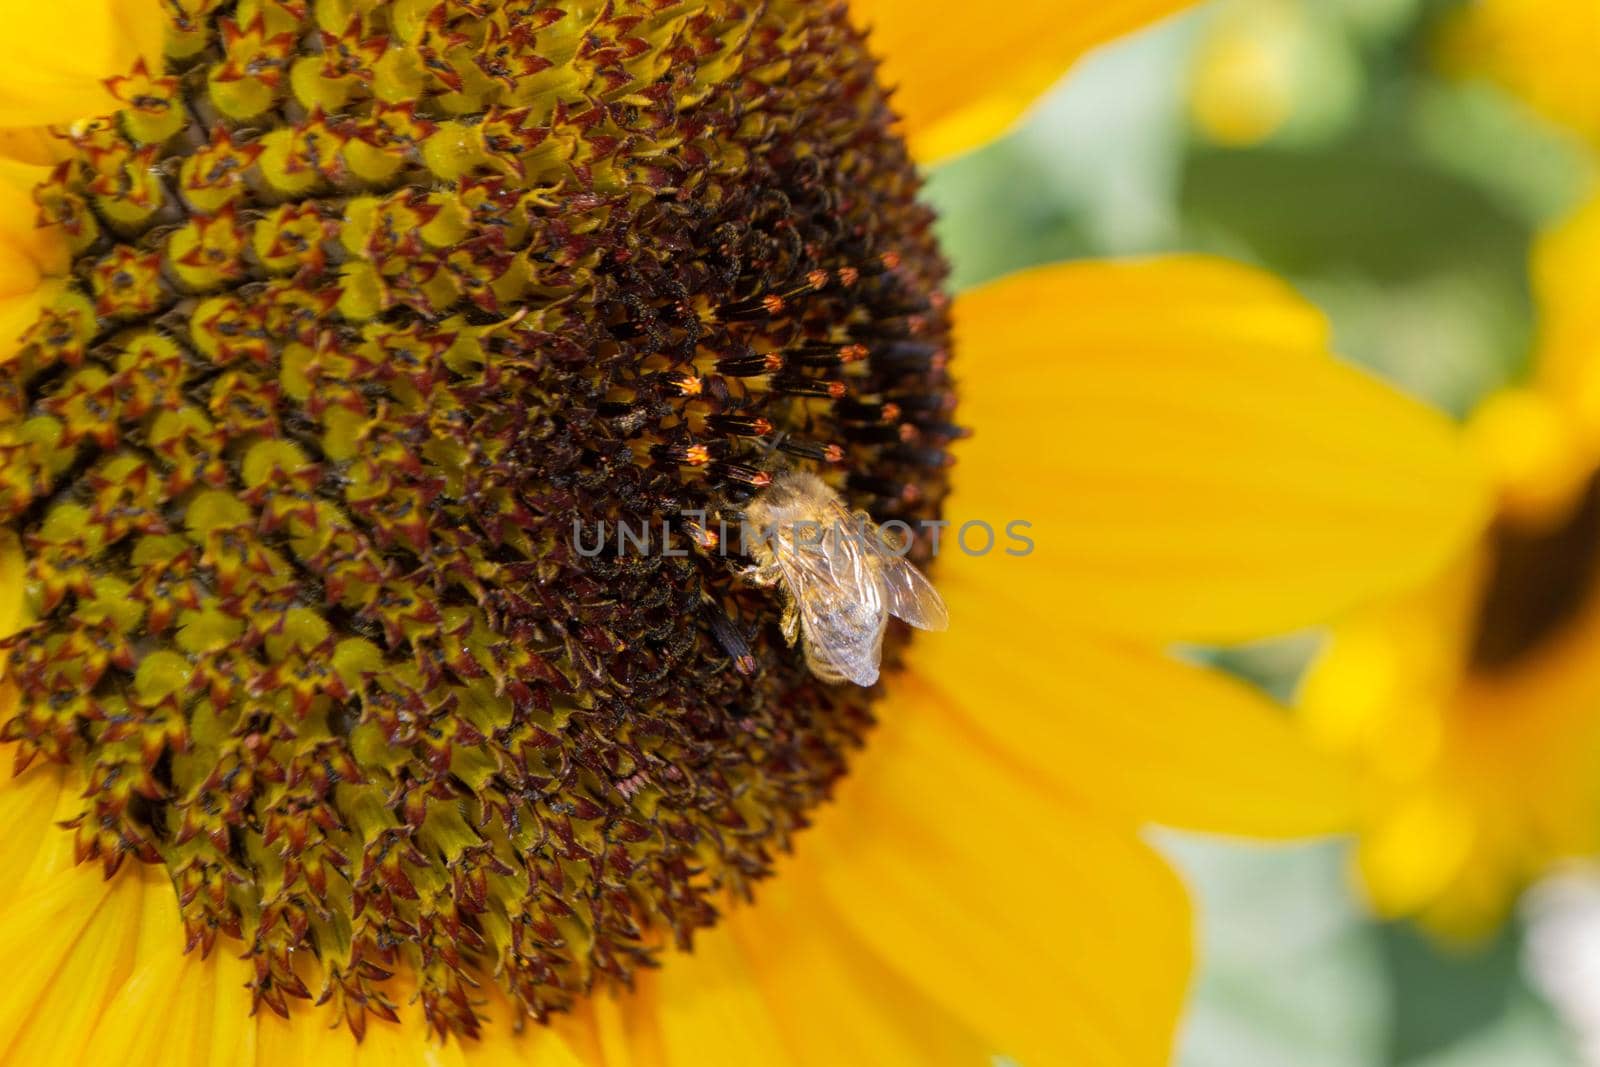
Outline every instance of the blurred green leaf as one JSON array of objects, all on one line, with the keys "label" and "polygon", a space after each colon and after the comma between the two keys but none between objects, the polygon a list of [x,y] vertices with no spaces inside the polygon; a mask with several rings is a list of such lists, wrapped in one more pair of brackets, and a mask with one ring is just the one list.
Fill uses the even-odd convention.
[{"label": "blurred green leaf", "polygon": [[1204,906],[1201,916],[1202,973],[1194,992],[1178,1058],[1179,1067],[1372,1067],[1380,1061],[1387,1030],[1387,997],[1376,933],[1343,892],[1344,848],[1326,843],[1295,847],[1254,847],[1165,833],[1159,843],[1193,885]]},{"label": "blurred green leaf", "polygon": [[1218,229],[1242,242],[1262,261],[1294,274],[1357,274],[1391,282],[1468,264],[1513,277],[1521,274],[1530,240],[1529,228],[1479,188],[1418,159],[1360,138],[1310,153],[1270,147],[1247,152],[1200,148],[1189,160],[1182,197],[1184,211],[1197,227]]},{"label": "blurred green leaf", "polygon": [[1580,1062],[1549,1010],[1530,994],[1519,992],[1513,996],[1506,1011],[1491,1024],[1473,1036],[1439,1053],[1408,1063],[1404,1067],[1580,1067]]},{"label": "blurred green leaf", "polygon": [[1496,940],[1474,948],[1443,948],[1409,924],[1395,923],[1382,926],[1383,957],[1394,991],[1394,1015],[1386,1062],[1397,1065],[1444,1050],[1498,1022],[1519,988],[1520,938],[1515,928],[1508,928]]},{"label": "blurred green leaf", "polygon": [[1338,351],[1369,366],[1400,387],[1458,416],[1465,416],[1485,394],[1519,375],[1526,361],[1533,314],[1519,279],[1465,268],[1388,284],[1360,276],[1300,279],[1303,290],[1332,317]]},{"label": "blurred green leaf", "polygon": [[1427,82],[1418,91],[1412,122],[1417,145],[1430,161],[1467,181],[1477,184],[1523,220],[1534,225],[1547,224],[1576,207],[1592,187],[1595,168],[1592,155],[1579,137],[1550,125],[1507,94],[1483,83],[1458,84]]},{"label": "blurred green leaf", "polygon": [[1182,91],[1185,65],[1196,21],[1194,16],[1170,19],[1154,29],[1087,57],[1014,134],[934,170],[923,193],[940,214],[939,237],[954,268],[953,286],[958,291],[1026,267],[1087,256],[1171,250],[1176,242],[1175,193],[1180,154],[1185,147]]},{"label": "blurred green leaf", "polygon": [[925,194],[940,213],[939,238],[954,270],[952,285],[958,291],[1021,268],[1080,257],[1093,252],[1076,212],[1058,190],[1049,168],[1009,139],[945,165],[929,176]]},{"label": "blurred green leaf", "polygon": [[1258,687],[1287,708],[1292,699],[1298,678],[1320,649],[1325,635],[1319,629],[1222,648],[1211,648],[1183,646],[1173,649],[1173,653],[1197,663],[1209,665]]}]

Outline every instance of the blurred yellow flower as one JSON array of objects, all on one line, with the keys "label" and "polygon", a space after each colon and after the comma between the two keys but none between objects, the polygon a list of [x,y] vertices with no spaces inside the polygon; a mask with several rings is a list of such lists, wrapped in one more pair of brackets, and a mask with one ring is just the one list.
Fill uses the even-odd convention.
[{"label": "blurred yellow flower", "polygon": [[1600,7],[1585,0],[1475,0],[1452,16],[1440,38],[1439,49],[1442,65],[1461,76],[1487,77],[1514,93],[1547,118],[1592,139],[1600,138],[1600,71],[1593,59],[1600,51]]},{"label": "blurred yellow flower", "polygon": [[1208,22],[1196,57],[1190,104],[1194,121],[1201,132],[1217,143],[1238,146],[1260,144],[1279,132],[1292,117],[1299,94],[1311,30],[1301,0],[1223,0]]},{"label": "blurred yellow flower", "polygon": [[1196,131],[1216,144],[1243,148],[1274,140],[1319,139],[1337,131],[1355,116],[1364,86],[1364,73],[1358,56],[1358,41],[1363,35],[1386,31],[1393,16],[1361,7],[1304,0],[1219,0],[1204,17],[1190,72],[1189,108]]},{"label": "blurred yellow flower", "polygon": [[[998,1051],[1030,1064],[1136,1067],[1165,1061],[1188,976],[1191,932],[1183,887],[1139,835],[1147,823],[1269,838],[1327,832],[1348,824],[1346,782],[1252,689],[1163,655],[1169,642],[1236,640],[1313,623],[1434,572],[1478,521],[1479,485],[1447,423],[1331,357],[1324,319],[1275,280],[1198,257],[1047,268],[949,301],[902,133],[927,160],[999,132],[1084,49],[1182,5],[1171,0],[1014,2],[996,19],[955,1],[859,0],[904,124],[893,124],[860,34],[835,2],[359,0],[172,0],[161,62],[151,5],[69,0],[13,12],[0,90],[10,160],[0,170],[0,630],[13,633],[1,706],[0,863],[0,1060],[31,1064],[985,1064]],[[958,628],[948,641],[890,639],[891,672],[876,691],[819,686],[778,639],[771,602],[711,555],[586,566],[560,540],[568,521],[723,502],[761,487],[776,449],[829,475],[881,515],[1027,524],[1038,551],[1024,561],[946,550],[933,569]]]},{"label": "blurred yellow flower", "polygon": [[1468,437],[1498,495],[1495,516],[1475,545],[1433,582],[1340,626],[1330,647],[1305,681],[1302,697],[1307,724],[1322,741],[1352,757],[1361,769],[1363,822],[1357,865],[1374,903],[1386,916],[1413,915],[1446,936],[1475,936],[1503,918],[1519,890],[1561,859],[1600,852],[1600,308],[1594,299],[1600,253],[1600,204],[1596,202],[1545,238],[1536,252],[1534,280],[1541,318],[1536,370],[1528,384],[1489,397],[1470,421]]}]

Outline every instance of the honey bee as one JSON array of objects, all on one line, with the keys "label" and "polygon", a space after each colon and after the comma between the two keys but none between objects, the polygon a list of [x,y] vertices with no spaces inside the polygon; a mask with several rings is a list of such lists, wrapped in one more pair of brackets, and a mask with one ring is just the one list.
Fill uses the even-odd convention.
[{"label": "honey bee", "polygon": [[938,631],[948,627],[948,613],[940,595],[916,567],[888,546],[883,531],[863,512],[850,513],[841,496],[818,477],[801,471],[776,474],[771,486],[745,506],[746,550],[756,563],[744,575],[759,586],[781,586],[787,597],[781,627],[790,647],[803,637],[807,667],[823,682],[869,686],[877,682],[887,620],[891,614],[920,629]]}]

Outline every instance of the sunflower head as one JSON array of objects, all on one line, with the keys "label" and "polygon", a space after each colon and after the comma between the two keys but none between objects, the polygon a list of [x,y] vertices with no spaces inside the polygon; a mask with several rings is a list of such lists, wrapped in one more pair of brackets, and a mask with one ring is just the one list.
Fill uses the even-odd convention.
[{"label": "sunflower head", "polygon": [[[190,950],[247,953],[257,1001],[283,1013],[292,997],[332,998],[359,1033],[367,1014],[394,1015],[387,979],[407,971],[439,1031],[475,1031],[474,985],[491,978],[539,1019],[715,921],[720,893],[745,893],[827,792],[870,722],[867,695],[817,684],[778,633],[774,594],[749,586],[678,517],[748,499],[782,465],[817,471],[880,520],[932,518],[944,498],[951,412],[943,265],[865,41],[832,0],[566,0],[245,0],[169,2],[165,60],[112,83],[121,111],[65,129],[67,158],[35,194],[41,218],[71,243],[71,275],[0,374],[0,520],[22,561],[25,627],[7,642],[12,685],[2,732],[19,768],[41,759],[68,766],[84,785],[72,828],[80,861],[163,864],[177,890]],[[603,524],[652,529],[669,543],[648,554],[578,552],[573,530]]]},{"label": "sunflower head", "polygon": [[1523,890],[1564,860],[1600,850],[1600,521],[1600,368],[1596,360],[1592,286],[1600,216],[1592,205],[1540,241],[1533,268],[1541,314],[1540,339],[1530,380],[1488,396],[1469,419],[1464,436],[1494,493],[1494,510],[1480,533],[1445,569],[1411,590],[1346,621],[1308,681],[1304,697],[1315,732],[1354,758],[1366,782],[1366,825],[1356,859],[1375,906],[1384,914],[1415,917],[1448,939],[1478,939],[1502,923]]}]

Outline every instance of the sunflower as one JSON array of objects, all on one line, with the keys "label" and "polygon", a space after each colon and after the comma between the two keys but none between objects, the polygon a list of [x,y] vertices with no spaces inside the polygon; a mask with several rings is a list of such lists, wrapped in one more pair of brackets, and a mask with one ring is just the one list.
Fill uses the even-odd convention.
[{"label": "sunflower", "polygon": [[1468,423],[1467,436],[1497,494],[1493,518],[1471,549],[1419,589],[1346,621],[1307,680],[1302,696],[1312,731],[1363,767],[1365,828],[1356,860],[1374,903],[1386,915],[1414,914],[1446,936],[1476,936],[1503,917],[1519,890],[1558,862],[1600,852],[1600,361],[1600,325],[1591,300],[1593,264],[1600,253],[1600,202],[1592,203],[1543,239],[1535,252],[1534,277],[1542,326],[1531,380],[1488,397]]},{"label": "sunflower", "polygon": [[[0,90],[6,134],[5,374],[0,392],[0,625],[7,631],[0,905],[0,1058],[12,1063],[904,1063],[1153,1064],[1165,1061],[1192,957],[1186,893],[1139,834],[1147,824],[1273,838],[1335,831],[1350,817],[1344,779],[1252,689],[1163,654],[1170,642],[1239,640],[1310,623],[1419,580],[1458,548],[1481,508],[1475,474],[1447,423],[1330,357],[1326,322],[1277,281],[1201,258],[1057,266],[951,299],[914,167],[1003,130],[1073,57],[1180,4],[1016,2],[978,18],[965,4],[809,1],[170,0],[164,6],[68,1],[15,13]],[[906,523],[956,622],[944,640],[890,632],[878,687],[820,685],[781,637],[775,593],[743,580],[704,516],[735,509],[794,468],[817,472],[877,521]],[[586,555],[572,533],[603,521],[651,524],[672,551]]]}]

